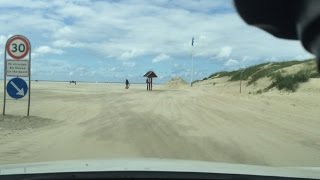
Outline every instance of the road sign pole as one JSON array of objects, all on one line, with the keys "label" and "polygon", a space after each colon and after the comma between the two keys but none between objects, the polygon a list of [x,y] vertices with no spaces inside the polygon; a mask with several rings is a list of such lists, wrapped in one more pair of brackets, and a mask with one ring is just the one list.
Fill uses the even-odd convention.
[{"label": "road sign pole", "polygon": [[31,45],[29,41],[28,40],[29,46],[29,65],[28,69],[29,73],[29,79],[28,83],[29,83],[28,100],[28,103],[27,116],[29,116],[30,110],[30,104],[31,96],[30,98],[31,94]]},{"label": "road sign pole", "polygon": [[193,46],[192,44],[191,51],[191,59],[192,63],[191,61],[192,65],[191,70],[191,75],[190,86],[192,87],[193,80],[194,78],[194,65],[193,50]]},{"label": "road sign pole", "polygon": [[[31,51],[30,47],[31,45],[29,41],[26,37],[19,35],[15,35],[8,39],[6,43],[4,58],[4,88],[3,115],[5,115],[6,107],[6,98],[7,92],[10,97],[17,99],[23,98],[23,97],[28,94],[28,99],[27,116],[29,116],[30,112],[31,92],[30,94],[31,78]],[[12,76],[16,78],[12,78],[7,84],[7,76]],[[24,79],[18,77],[28,77],[29,86]],[[28,56],[29,52],[29,60],[23,59]]]},{"label": "road sign pole", "polygon": [[3,98],[4,96],[3,105],[3,115],[5,115],[6,105],[6,79],[7,65],[6,58],[7,60],[7,54],[6,49],[5,47],[4,57],[5,55],[4,62],[4,94]]},{"label": "road sign pole", "polygon": [[[191,87],[192,87],[194,76],[194,61],[193,54],[193,50],[192,51],[191,55],[192,59],[192,70],[191,81],[191,85],[190,83]],[[193,48],[192,46],[192,50]]]},{"label": "road sign pole", "polygon": [[244,69],[240,69],[240,95],[242,91],[242,78]]},{"label": "road sign pole", "polygon": [[192,87],[193,86],[194,74],[194,60],[193,53],[194,55],[193,51],[194,41],[194,37],[192,37],[191,47],[192,45],[191,50],[191,54],[192,66],[191,79],[190,86]]},{"label": "road sign pole", "polygon": [[241,92],[242,80],[242,72],[241,70],[240,79],[240,94]]}]

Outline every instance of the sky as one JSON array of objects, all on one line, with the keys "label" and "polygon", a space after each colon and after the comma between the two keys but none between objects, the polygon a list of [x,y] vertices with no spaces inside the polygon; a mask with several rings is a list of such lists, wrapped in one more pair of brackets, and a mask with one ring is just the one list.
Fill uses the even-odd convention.
[{"label": "sky", "polygon": [[[237,14],[232,1],[226,0],[114,0],[107,1],[97,0],[61,0],[57,1],[37,0],[0,0],[0,56],[4,56],[4,49],[7,39],[13,35],[20,34],[26,36],[32,44],[32,79],[66,81],[70,80],[100,82],[121,82],[128,78],[131,83],[146,82],[142,75],[152,69],[159,77],[153,81],[161,84],[176,76],[180,76],[187,81],[191,81],[192,64],[192,55],[194,60],[194,79],[201,79],[217,71],[232,70],[264,62],[290,60],[301,60],[314,57],[306,52],[298,41],[278,39],[260,29],[247,25]],[[192,37],[194,37],[194,46],[191,46]],[[0,73],[3,73],[3,68],[0,68]],[[3,60],[0,65],[3,67]]]}]

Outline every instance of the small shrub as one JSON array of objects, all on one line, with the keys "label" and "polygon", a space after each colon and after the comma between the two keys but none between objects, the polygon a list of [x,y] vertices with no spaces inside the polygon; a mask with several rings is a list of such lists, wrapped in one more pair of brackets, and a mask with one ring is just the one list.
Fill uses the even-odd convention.
[{"label": "small shrub", "polygon": [[294,92],[297,90],[299,83],[307,82],[309,79],[309,75],[307,72],[303,71],[300,71],[293,75],[288,75],[284,76],[279,73],[276,74],[272,77],[274,80],[270,86],[266,89],[268,90],[274,87],[275,87],[280,90],[285,90]]},{"label": "small shrub", "polygon": [[261,89],[257,91],[256,94],[261,94],[263,91]]},{"label": "small shrub", "polygon": [[318,72],[312,72],[309,77],[312,78],[320,78],[320,73]]}]

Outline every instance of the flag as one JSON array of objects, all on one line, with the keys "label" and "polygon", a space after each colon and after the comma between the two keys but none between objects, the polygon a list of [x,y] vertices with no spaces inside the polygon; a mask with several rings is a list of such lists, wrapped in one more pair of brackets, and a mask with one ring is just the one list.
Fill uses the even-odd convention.
[{"label": "flag", "polygon": [[191,43],[193,47],[194,45],[194,37],[192,37],[192,43]]}]

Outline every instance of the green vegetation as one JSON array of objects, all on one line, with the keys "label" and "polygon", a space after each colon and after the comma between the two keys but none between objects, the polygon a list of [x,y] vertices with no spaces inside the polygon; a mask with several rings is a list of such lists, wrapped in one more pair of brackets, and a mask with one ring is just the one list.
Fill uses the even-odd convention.
[{"label": "green vegetation", "polygon": [[241,71],[242,71],[242,80],[249,80],[247,85],[251,85],[259,79],[265,77],[270,77],[275,71],[291,66],[304,63],[312,64],[314,60],[313,59],[309,59],[309,60],[302,61],[292,60],[294,61],[276,62],[269,62],[256,65],[248,67],[248,68],[241,70],[230,71],[231,72],[225,71],[219,72],[212,74],[206,78],[203,79],[208,79],[226,77],[230,77],[229,81],[239,81],[241,76]]},{"label": "green vegetation", "polygon": [[248,78],[254,74],[262,69],[266,65],[270,63],[262,63],[264,64],[255,65],[242,70],[240,70],[230,78],[230,81],[236,81],[240,80],[241,75],[241,71],[242,71],[242,80],[248,80]]},{"label": "green vegetation", "polygon": [[[227,72],[229,71],[224,71],[215,73],[203,79],[204,80],[225,77],[229,77],[229,81],[239,81],[241,77],[246,81],[248,86],[253,84],[255,85],[258,80],[262,78],[269,78],[273,81],[269,86],[263,89],[258,90],[255,94],[259,94],[265,92],[274,87],[280,90],[285,90],[294,92],[298,89],[299,83],[307,82],[310,78],[320,78],[320,74],[317,72],[314,59],[307,59],[309,60],[299,61],[295,60],[291,61],[279,62],[272,62],[264,63],[252,66],[242,70],[238,70]],[[285,68],[299,64],[303,64],[303,69],[295,73],[286,73]]]},{"label": "green vegetation", "polygon": [[239,72],[237,71],[228,72],[226,71],[221,71],[223,72],[218,72],[210,75],[209,77],[208,75],[208,79],[217,78],[228,76],[232,76],[236,74],[237,73]]},{"label": "green vegetation", "polygon": [[269,77],[276,71],[280,69],[281,69],[294,65],[303,63],[303,61],[291,61],[289,62],[284,62],[270,63],[270,65],[268,67],[264,68],[259,71],[258,71],[252,75],[250,80],[248,81],[248,85],[250,85],[255,82],[261,78],[265,77]]},{"label": "green vegetation", "polygon": [[257,94],[261,94],[263,91],[261,89],[256,92]]},{"label": "green vegetation", "polygon": [[[249,80],[248,83],[248,85],[250,85],[254,83],[258,80],[264,77],[270,77],[275,71],[294,65],[305,63],[305,61],[289,61],[287,62],[283,62],[265,63],[249,67],[243,71],[242,78],[244,80]],[[240,80],[240,72],[239,75],[231,77],[230,81],[235,81]]]},{"label": "green vegetation", "polygon": [[312,78],[320,78],[320,73],[316,72],[311,72],[313,73],[310,73],[309,77]]},{"label": "green vegetation", "polygon": [[281,73],[277,73],[274,75],[273,75],[272,79],[274,79],[274,80],[269,87],[265,88],[268,90],[274,87],[275,87],[280,90],[285,90],[294,92],[297,90],[299,83],[303,83],[308,81],[310,77],[310,72],[308,71],[300,70],[300,71],[296,73],[297,74],[283,76]]}]

